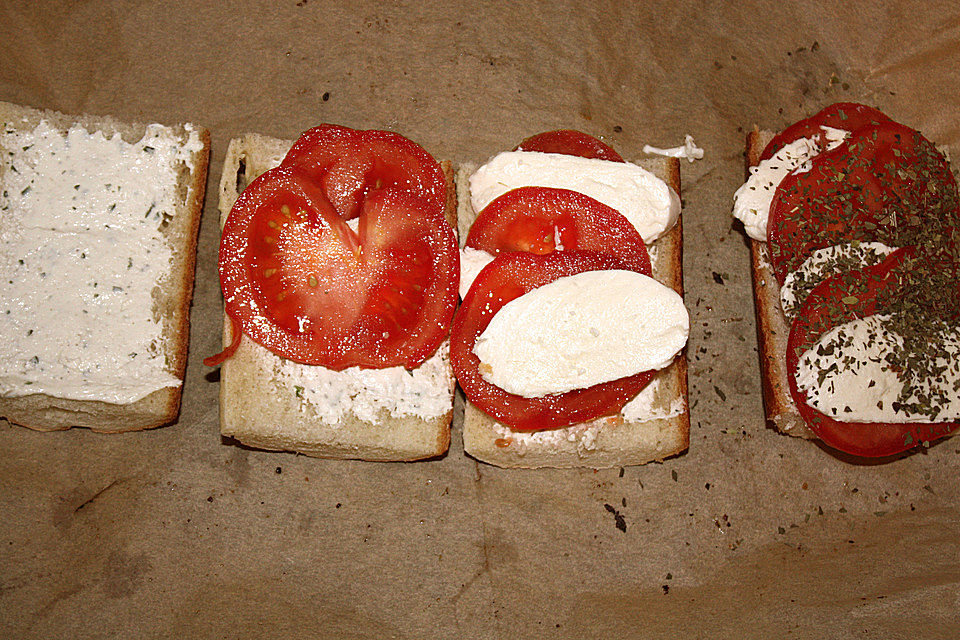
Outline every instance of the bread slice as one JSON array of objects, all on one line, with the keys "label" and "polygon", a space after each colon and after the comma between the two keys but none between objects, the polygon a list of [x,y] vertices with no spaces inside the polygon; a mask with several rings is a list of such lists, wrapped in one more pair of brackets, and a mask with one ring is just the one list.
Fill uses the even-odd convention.
[{"label": "bread slice", "polygon": [[[646,419],[624,420],[622,415],[556,430],[531,433],[513,432],[466,401],[463,430],[464,449],[471,456],[496,466],[517,468],[570,467],[604,468],[658,461],[685,451],[689,444],[689,420],[686,355],[684,351],[664,370],[660,371],[642,395],[649,404]],[[682,224],[679,220],[672,230],[653,244],[651,251],[654,278],[683,295],[682,262]],[[478,167],[465,164],[460,167],[457,175],[460,230],[462,239],[477,215],[470,205],[468,178]],[[652,158],[637,163],[662,179],[680,194],[680,164],[677,158]]]},{"label": "bread slice", "polygon": [[[293,451],[316,457],[358,459],[376,461],[410,461],[442,455],[449,448],[454,386],[447,342],[419,369],[433,373],[424,379],[437,407],[442,405],[446,410],[421,417],[414,412],[377,405],[378,390],[372,388],[354,389],[355,395],[341,412],[308,400],[312,389],[296,381],[296,373],[283,373],[291,364],[244,336],[235,354],[222,364],[220,378],[220,414],[221,434],[253,447],[272,450]],[[220,184],[221,226],[241,191],[259,175],[280,163],[293,142],[252,134],[230,141]],[[447,180],[447,218],[455,229],[456,204],[449,163],[441,163]],[[315,366],[313,373],[324,375],[329,388],[347,389],[346,372],[334,372]],[[231,322],[224,316],[223,345],[229,345],[232,339]]]},{"label": "bread slice", "polygon": [[[136,154],[152,154],[157,150],[147,144],[154,134],[176,147],[173,159],[159,152],[154,161],[163,165],[157,170],[171,191],[169,202],[173,211],[152,210],[164,239],[172,251],[170,262],[150,292],[152,309],[139,310],[161,324],[162,333],[152,346],[162,359],[164,372],[182,382],[187,360],[190,303],[193,291],[196,245],[206,181],[210,142],[209,132],[190,123],[167,127],[120,122],[110,117],[74,116],[0,102],[0,115],[7,138],[45,135],[36,133],[42,122],[45,131],[56,130],[63,137],[72,127],[82,136],[99,133],[108,139],[118,135],[127,143],[141,143]],[[39,430],[58,430],[78,426],[111,433],[156,427],[176,421],[179,410],[182,384],[163,386],[138,399],[115,400],[130,393],[128,378],[120,378],[118,395],[100,395],[87,386],[69,391],[61,384],[42,380],[23,383],[43,385],[44,392],[19,395],[5,383],[0,383],[0,415],[11,422]],[[29,154],[30,143],[18,148],[0,148],[0,181],[4,190],[4,224],[17,226],[27,196],[22,192],[18,195],[8,186],[26,166],[44,186],[29,197],[50,199],[44,211],[69,213],[70,199],[52,195],[58,188],[72,186],[49,176]],[[78,195],[95,181],[108,168],[68,145],[69,151],[61,154],[63,165],[73,167],[66,175]],[[38,324],[37,335],[42,335],[44,322],[70,329],[77,308],[43,312],[42,307],[22,310],[33,314]],[[77,369],[76,361],[66,361],[68,350],[79,348],[79,338],[66,334],[63,340],[52,341],[43,348],[51,357]],[[118,342],[119,332],[130,330],[107,321],[103,331],[84,337],[100,346]],[[135,184],[145,162],[141,162],[136,171],[114,176],[116,192]],[[6,375],[22,365],[9,353],[2,368]],[[0,246],[1,262],[10,258],[11,247],[6,236]],[[131,245],[125,249],[132,258],[140,258],[144,247]],[[31,242],[28,227],[20,225],[17,230],[24,242]],[[65,263],[65,269],[76,270],[75,263]],[[12,336],[0,336],[9,345]],[[130,206],[120,202],[120,212]],[[134,154],[126,146],[121,153]],[[112,318],[119,324],[123,318]]]},{"label": "bread slice", "polygon": [[[756,316],[763,400],[767,422],[775,429],[788,435],[811,439],[817,438],[800,415],[790,394],[786,368],[786,353],[790,327],[782,310],[780,299],[780,287],[770,262],[767,243],[750,239],[751,269]],[[745,171],[749,175],[749,168],[758,164],[761,152],[774,136],[774,132],[753,130],[746,137]]]}]

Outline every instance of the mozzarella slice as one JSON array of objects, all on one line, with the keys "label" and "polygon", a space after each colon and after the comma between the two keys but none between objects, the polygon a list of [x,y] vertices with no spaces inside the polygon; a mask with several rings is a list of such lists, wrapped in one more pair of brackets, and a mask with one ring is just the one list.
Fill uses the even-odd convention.
[{"label": "mozzarella slice", "polygon": [[487,381],[509,392],[526,397],[541,397],[587,387],[669,365],[686,343],[689,332],[689,317],[681,297],[671,289],[644,275],[624,270],[587,271],[562,278],[531,291],[505,305],[495,315],[475,344],[474,352],[481,361],[480,372]]},{"label": "mozzarella slice", "polygon": [[551,153],[515,151],[498,154],[470,177],[471,204],[478,213],[500,195],[519,187],[532,186],[569,189],[589,196],[617,210],[632,223],[647,245],[663,235],[675,225],[680,213],[680,198],[664,181],[637,165]]},{"label": "mozzarella slice", "polygon": [[[931,422],[930,416],[904,411],[897,403],[905,384],[892,369],[889,359],[902,342],[900,336],[884,328],[888,316],[876,315],[839,325],[826,333],[799,358],[797,376],[798,388],[806,394],[810,405],[827,415],[841,422],[881,422],[896,423]],[[924,381],[918,391],[927,397],[943,396],[936,422],[946,422],[960,420],[960,330],[956,330],[937,345],[938,363],[943,372],[937,378]],[[916,400],[916,390],[907,403]]]}]

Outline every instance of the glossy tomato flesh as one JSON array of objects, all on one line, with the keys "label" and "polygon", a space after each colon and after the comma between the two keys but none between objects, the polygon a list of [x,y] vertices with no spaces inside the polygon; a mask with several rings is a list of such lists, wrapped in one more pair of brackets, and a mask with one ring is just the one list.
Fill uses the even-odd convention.
[{"label": "glossy tomato flesh", "polygon": [[442,211],[445,203],[445,183],[441,168],[434,158],[417,144],[398,134],[386,131],[359,131],[336,125],[324,124],[304,132],[291,148],[282,161],[282,165],[299,167],[311,178],[318,182],[337,213],[346,219],[358,217],[363,200],[377,190],[398,189],[419,196],[432,208]]},{"label": "glossy tomato flesh", "polygon": [[772,158],[779,149],[801,138],[809,138],[821,135],[823,126],[853,132],[862,127],[891,121],[889,118],[877,109],[859,103],[835,103],[825,108],[813,116],[797,122],[775,136],[764,149],[760,157],[760,161]]},{"label": "glossy tomato flesh", "polygon": [[649,383],[655,372],[650,371],[583,389],[537,398],[527,398],[510,393],[484,380],[479,371],[480,361],[473,351],[477,339],[500,308],[512,300],[534,289],[562,277],[593,270],[630,268],[621,260],[613,256],[594,252],[565,250],[543,255],[518,252],[501,253],[481,271],[456,314],[451,329],[451,360],[455,375],[469,400],[479,409],[498,421],[518,431],[530,431],[560,428],[617,413],[623,406]]},{"label": "glossy tomato flesh", "polygon": [[520,251],[543,255],[558,250],[583,250],[604,253],[618,257],[631,269],[647,275],[651,274],[649,254],[641,237],[632,224],[616,210],[586,195],[571,190],[537,187],[522,187],[508,192],[491,202],[478,216],[467,237],[466,246],[495,254],[507,251]]},{"label": "glossy tomato flesh", "polygon": [[612,148],[596,138],[582,132],[574,130],[557,130],[537,134],[526,139],[515,149],[521,151],[531,151],[547,153],[554,153],[619,162],[624,162],[623,158]]},{"label": "glossy tomato flesh", "polygon": [[347,367],[418,366],[436,350],[445,335],[456,304],[459,257],[453,232],[440,209],[416,195],[397,189],[380,189],[364,195],[355,231],[338,213],[312,175],[296,166],[282,165],[258,177],[239,197],[224,226],[220,252],[220,270],[227,314],[238,321],[245,335],[279,355],[292,361],[340,370]]},{"label": "glossy tomato flesh", "polygon": [[797,383],[797,373],[799,360],[803,353],[814,345],[822,335],[837,325],[877,313],[877,297],[893,284],[893,271],[902,264],[907,252],[899,249],[881,264],[829,278],[816,287],[807,298],[791,328],[787,351],[787,369],[790,391],[800,413],[810,428],[827,445],[843,452],[862,457],[885,457],[907,450],[921,443],[935,440],[948,434],[960,427],[958,423],[871,423],[838,421],[809,405],[805,393],[801,392]]}]

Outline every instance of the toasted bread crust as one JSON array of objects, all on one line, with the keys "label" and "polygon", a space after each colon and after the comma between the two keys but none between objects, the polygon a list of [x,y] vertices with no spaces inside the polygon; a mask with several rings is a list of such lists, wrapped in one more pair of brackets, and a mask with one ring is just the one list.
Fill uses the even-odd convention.
[{"label": "toasted bread crust", "polygon": [[[755,308],[763,400],[766,418],[769,425],[784,434],[811,439],[817,438],[800,415],[790,394],[786,368],[786,353],[789,328],[781,307],[779,284],[771,268],[766,243],[750,239],[751,271]],[[754,129],[746,136],[745,173],[749,174],[749,168],[758,164],[760,156],[764,148],[775,135],[771,132]]]},{"label": "toasted bread crust", "polygon": [[780,306],[778,282],[770,267],[767,247],[761,242],[751,239],[751,270],[756,317],[763,400],[766,418],[770,425],[782,433],[807,438],[816,438],[803,421],[790,394],[786,369],[786,352],[789,328]]},{"label": "toasted bread crust", "polygon": [[[203,146],[192,158],[193,171],[183,166],[179,187],[183,200],[166,233],[175,249],[170,271],[163,279],[155,300],[155,308],[164,320],[163,348],[172,374],[183,380],[187,362],[189,335],[189,313],[193,290],[197,239],[204,198],[210,147],[210,133],[203,128],[195,127]],[[0,399],[0,414],[10,422],[36,430],[49,431],[85,427],[97,432],[114,433],[159,427],[174,422],[179,414],[182,386],[161,388],[135,402],[126,404],[60,398],[44,394],[38,394]],[[89,131],[101,131],[108,135],[119,133],[128,141],[139,140],[147,125],[138,123],[124,123],[108,116],[72,116],[49,110],[41,110],[0,102],[0,118],[7,122],[18,121],[23,126],[34,126],[43,119],[62,131],[78,123]],[[174,127],[183,134],[183,126]]]},{"label": "toasted bread crust", "polygon": [[[553,437],[548,431],[539,439],[503,437],[505,428],[467,401],[465,407],[463,430],[464,450],[470,455],[484,462],[502,467],[519,468],[571,468],[575,467],[604,468],[658,461],[683,452],[688,448],[690,428],[686,353],[685,349],[672,364],[657,374],[658,389],[654,403],[659,407],[668,407],[677,400],[684,405],[678,415],[632,423],[625,422],[621,417],[607,419],[599,429],[593,426],[594,437],[586,446],[580,435],[592,427],[580,424],[563,431],[571,437]],[[683,252],[682,218],[671,231],[654,243],[657,254],[653,276],[683,296],[682,256]],[[677,158],[656,158],[637,163],[661,178],[680,194],[680,164]],[[458,172],[461,234],[465,238],[465,231],[477,216],[469,205],[468,177],[477,167],[463,164]]]},{"label": "toasted bread crust", "polygon": [[[308,405],[303,406],[293,393],[281,395],[276,381],[258,367],[266,349],[243,336],[237,352],[222,365],[219,397],[221,434],[253,447],[279,451],[293,451],[314,457],[379,461],[413,461],[443,455],[449,448],[453,406],[453,388],[448,389],[451,410],[434,418],[428,419],[407,415],[395,416],[385,409],[379,411],[375,420],[368,422],[350,411],[334,423],[325,421]],[[230,141],[220,185],[221,226],[243,188],[259,175],[279,162],[292,142],[251,134]],[[446,179],[446,218],[456,230],[457,203],[450,162],[440,162]],[[232,339],[232,322],[224,315],[223,346],[229,345]]]}]

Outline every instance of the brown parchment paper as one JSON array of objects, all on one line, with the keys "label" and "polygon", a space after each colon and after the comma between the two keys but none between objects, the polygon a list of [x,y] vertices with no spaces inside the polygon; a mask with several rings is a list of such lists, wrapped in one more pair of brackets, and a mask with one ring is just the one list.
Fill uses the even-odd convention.
[{"label": "brown parchment paper", "polygon": [[[428,2],[5,2],[0,5],[0,99],[41,107],[161,122],[194,121],[210,129],[214,147],[199,246],[189,361],[180,421],[171,427],[110,437],[81,430],[39,434],[0,422],[0,635],[7,637],[343,637],[362,638],[761,637],[954,638],[960,636],[960,439],[880,465],[853,463],[803,441],[779,435],[764,427],[746,241],[729,215],[732,193],[743,179],[743,134],[755,124],[775,130],[835,100],[868,101],[960,155],[960,10],[955,2]],[[448,456],[414,465],[331,461],[254,450],[221,441],[218,431],[216,372],[202,366],[201,358],[218,351],[221,302],[216,272],[217,228],[216,188],[228,140],[249,130],[286,138],[323,121],[403,132],[443,159],[480,161],[538,131],[569,126],[597,135],[631,158],[646,144],[674,146],[689,132],[706,151],[705,159],[683,166],[686,301],[693,321],[689,347],[692,424],[690,452],[660,464],[601,471],[506,471],[466,458],[457,430]]]}]

